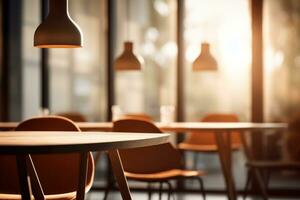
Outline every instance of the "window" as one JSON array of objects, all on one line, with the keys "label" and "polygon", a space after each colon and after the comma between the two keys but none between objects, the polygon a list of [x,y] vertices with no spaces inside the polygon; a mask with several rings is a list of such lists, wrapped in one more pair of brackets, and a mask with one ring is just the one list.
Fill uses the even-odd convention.
[{"label": "window", "polygon": [[119,104],[125,113],[145,113],[151,116],[156,120],[159,120],[159,111],[160,105],[175,105],[175,89],[176,67],[177,46],[176,43],[176,0],[119,0],[117,3],[117,51],[117,57],[123,50],[123,41],[130,40],[134,42],[134,49],[136,53],[143,57],[145,63],[142,71],[116,71],[116,103]]},{"label": "window", "polygon": [[284,0],[275,1],[267,0],[265,2],[264,19],[264,59],[265,73],[265,118],[269,121],[283,121],[293,114],[299,113],[300,91],[300,80],[299,76],[300,72],[300,27],[299,23],[300,19],[299,11],[300,1]]},{"label": "window", "polygon": [[[299,76],[300,72],[300,16],[299,11],[300,5],[300,1],[284,0],[273,1],[271,0],[265,0],[264,5],[264,77],[264,112],[266,121],[277,122],[285,122],[290,119],[294,115],[299,115],[300,89],[300,80]],[[281,159],[285,160],[294,159],[299,160],[298,154],[294,152],[299,152],[299,146],[295,142],[299,141],[299,135],[288,132],[280,133],[270,134],[267,137],[268,150],[267,155],[272,159]],[[278,183],[273,185],[280,188],[297,188],[299,179],[292,173],[278,172],[276,176]]]},{"label": "window", "polygon": [[[248,0],[235,0],[221,1],[213,0],[209,1],[203,0],[186,0],[185,11],[184,33],[185,47],[185,57],[186,61],[185,68],[186,95],[185,93],[186,121],[195,121],[202,117],[206,114],[219,112],[228,113],[234,113],[239,115],[241,121],[248,121],[250,117],[250,77],[251,73],[250,69],[251,61],[251,33],[250,18]],[[210,43],[212,53],[218,63],[218,71],[200,71],[196,72],[192,71],[192,63],[199,54],[202,41]]]},{"label": "window", "polygon": [[[249,0],[228,0],[224,1],[212,0],[186,0],[185,7],[184,33],[185,49],[185,64],[184,68],[185,76],[185,105],[185,117],[186,121],[198,121],[205,115],[211,113],[233,113],[238,115],[241,121],[249,121],[251,108],[250,88],[251,68],[251,31],[249,7]],[[224,188],[219,160],[216,154],[199,154],[197,167],[208,172],[208,176],[204,178],[206,188],[215,189],[220,189]],[[201,42],[209,42],[211,51],[218,64],[218,71],[192,71],[192,63],[200,53]],[[239,152],[233,156],[233,165],[234,171],[239,179],[236,180],[238,189],[243,188],[245,179],[241,178],[246,176],[243,153]],[[189,166],[194,162],[192,154],[187,154],[187,166]],[[190,183],[189,187],[198,187],[194,184]]]},{"label": "window", "polygon": [[106,8],[106,1],[102,0],[77,0],[75,1],[69,1],[69,7],[70,15],[82,30],[84,38],[84,47],[76,49],[51,49],[50,52],[50,108],[53,113],[66,112],[78,112],[84,115],[90,121],[105,121],[106,105],[106,75],[105,71],[106,61]]},{"label": "window", "polygon": [[33,47],[33,36],[36,28],[40,23],[40,0],[27,0],[23,2],[22,31],[22,63],[23,71],[22,69],[23,77],[23,89],[22,93],[23,99],[22,98],[23,106],[23,119],[38,115],[41,111],[40,104],[41,106],[40,99],[40,49]]}]

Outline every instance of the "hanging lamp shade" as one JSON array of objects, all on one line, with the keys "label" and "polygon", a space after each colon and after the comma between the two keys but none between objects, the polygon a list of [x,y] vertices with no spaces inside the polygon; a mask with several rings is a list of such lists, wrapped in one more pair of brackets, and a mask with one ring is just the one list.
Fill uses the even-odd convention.
[{"label": "hanging lamp shade", "polygon": [[82,35],[81,31],[79,27],[70,17],[68,11],[68,0],[49,0],[49,13],[46,19],[39,25],[34,34],[34,46],[41,48],[75,48],[82,47]]},{"label": "hanging lamp shade", "polygon": [[193,71],[210,71],[217,70],[217,63],[215,59],[211,54],[210,51],[210,47],[209,43],[202,43],[201,46],[201,52],[199,56],[197,57],[193,63]]},{"label": "hanging lamp shade", "polygon": [[134,54],[133,49],[133,43],[128,41],[126,42],[124,42],[124,50],[122,54],[115,60],[115,64],[114,65],[116,70],[141,70],[144,62],[143,58],[139,56]]}]

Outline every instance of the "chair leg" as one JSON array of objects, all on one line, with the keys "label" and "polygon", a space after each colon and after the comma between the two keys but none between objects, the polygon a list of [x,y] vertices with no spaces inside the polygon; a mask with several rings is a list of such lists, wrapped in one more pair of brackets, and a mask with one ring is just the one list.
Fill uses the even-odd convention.
[{"label": "chair leg", "polygon": [[171,200],[171,195],[172,195],[174,200],[175,200],[175,197],[173,195],[173,191],[172,184],[168,181],[166,181],[166,182],[168,186],[168,200]]},{"label": "chair leg", "polygon": [[267,169],[264,171],[264,181],[266,190],[268,190],[270,179],[271,175],[271,171]]},{"label": "chair leg", "polygon": [[198,164],[197,166],[198,157],[198,153],[197,152],[193,152],[193,158],[194,156],[193,163],[193,169],[197,169],[197,168]]},{"label": "chair leg", "polygon": [[106,188],[104,192],[104,195],[103,200],[107,200],[107,199],[109,192],[110,189],[108,188]]},{"label": "chair leg", "polygon": [[152,194],[152,192],[151,183],[148,183],[148,200],[151,200]]},{"label": "chair leg", "polygon": [[204,185],[203,181],[201,177],[197,177],[198,182],[199,181],[201,193],[202,193],[203,199],[204,200],[206,199],[206,195],[204,187]]},{"label": "chair leg", "polygon": [[107,200],[109,193],[112,187],[113,189],[115,182],[114,180],[108,180],[106,188],[105,188],[103,200]]},{"label": "chair leg", "polygon": [[[111,177],[112,172],[111,167],[111,163],[109,159],[108,153],[105,153],[105,157],[108,165],[106,171],[107,169],[106,176],[106,184],[107,184],[105,189],[104,194],[103,200],[107,200],[109,193],[114,184],[115,181],[114,180],[112,176]],[[97,163],[100,158],[101,152],[96,152],[94,160],[95,160],[95,165],[97,165]]]},{"label": "chair leg", "polygon": [[248,169],[247,175],[246,182],[244,189],[244,191],[243,200],[246,200],[246,198],[248,194],[249,189],[250,189],[252,178],[253,173],[251,169]]},{"label": "chair leg", "polygon": [[115,183],[115,180],[109,180],[106,187],[104,191],[104,195],[103,200],[107,200],[110,190],[114,187]]},{"label": "chair leg", "polygon": [[268,196],[264,183],[263,179],[261,175],[260,170],[255,168],[253,172],[254,172],[254,176],[256,180],[261,193],[262,197],[264,200],[268,200]]},{"label": "chair leg", "polygon": [[163,199],[162,198],[162,190],[163,182],[160,182],[159,185],[159,200]]}]

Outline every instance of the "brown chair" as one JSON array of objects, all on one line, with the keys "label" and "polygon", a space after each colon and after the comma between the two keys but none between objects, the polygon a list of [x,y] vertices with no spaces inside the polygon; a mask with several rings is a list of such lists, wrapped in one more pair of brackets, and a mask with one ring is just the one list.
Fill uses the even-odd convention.
[{"label": "brown chair", "polygon": [[[216,152],[218,147],[217,146],[214,134],[213,132],[205,131],[201,131],[201,133],[197,132],[193,132],[189,134],[187,138],[183,142],[179,144],[178,148],[182,150],[190,151],[203,152]],[[239,120],[237,116],[233,114],[209,114],[202,119],[201,122],[238,122]],[[231,133],[231,146],[233,150],[235,150],[240,149],[242,145],[239,132],[233,132],[235,133]]]},{"label": "brown chair", "polygon": [[[144,113],[126,113],[128,114],[124,114],[120,119],[132,119],[143,120],[152,122],[153,120],[151,116]],[[108,194],[110,190],[114,183],[112,179],[111,173],[108,173],[111,171],[108,171],[106,181],[107,181],[107,185],[104,196],[104,200],[107,199]],[[99,157],[99,153],[97,152],[95,159],[95,160]],[[110,170],[110,168],[107,169]]]},{"label": "brown chair", "polygon": [[[47,155],[33,155],[31,156],[45,195],[46,199],[60,200],[75,199],[78,182],[79,172],[79,164],[80,154],[49,154]],[[21,199],[18,175],[16,165],[16,157],[9,155],[1,155],[0,158],[0,199],[15,199],[13,200]],[[17,127],[15,131],[73,131],[80,132],[80,129],[70,120],[62,117],[52,116],[33,118],[20,123]],[[88,157],[88,164],[86,188],[86,192],[89,191],[92,185],[94,176],[94,161],[91,152]]]},{"label": "brown chair", "polygon": [[138,119],[142,120],[151,121],[152,123],[153,119],[150,115],[149,115],[142,113],[127,113],[129,114],[125,114],[122,118],[123,119]]},{"label": "brown chair", "polygon": [[[189,170],[182,169],[184,168],[184,164],[181,153],[177,149],[176,150],[171,143],[169,143],[147,147],[125,150],[121,150],[120,153],[121,158],[125,172],[126,178],[133,180],[151,183],[156,182],[160,183],[160,190],[159,194],[161,198],[161,195],[162,184],[166,182],[169,187],[169,199],[172,190],[171,185],[169,181],[178,179],[183,178],[191,178],[199,180],[200,184],[200,188],[204,199],[205,199],[205,193],[202,179],[201,178],[205,173],[201,171]],[[160,129],[156,127],[153,123],[145,120],[131,119],[122,119],[114,122],[113,130],[116,132],[132,132],[155,133],[161,133]],[[149,190],[149,197],[151,197],[151,190]]]},{"label": "brown chair", "polygon": [[[65,117],[75,122],[87,122],[86,118],[81,113],[75,112],[64,112],[60,113],[55,114],[59,116]],[[94,159],[95,167],[97,167],[97,165],[100,159],[101,155],[102,152],[98,151],[99,152],[94,152],[93,155]]]},{"label": "brown chair", "polygon": [[75,122],[85,122],[87,121],[85,117],[80,113],[76,112],[63,112],[61,113],[57,113],[56,115],[60,116],[65,117]]},{"label": "brown chair", "polygon": [[[203,131],[199,132],[191,132],[183,142],[178,145],[178,149],[185,151],[190,151],[195,152],[194,157],[194,168],[198,167],[197,166],[198,155],[200,155],[196,152],[206,153],[215,153],[218,151],[218,147],[216,141],[214,133],[209,131]],[[203,122],[238,122],[239,120],[237,116],[233,114],[208,114],[200,121]],[[240,134],[239,132],[235,132],[230,134],[231,138],[231,146],[232,150],[237,150],[241,148],[242,147],[242,143],[240,138]]]},{"label": "brown chair", "polygon": [[[75,122],[87,122],[86,118],[85,117],[85,116],[78,112],[61,112],[63,113],[58,113],[55,115],[65,117]],[[93,155],[94,159],[95,167],[97,167],[97,165],[100,159],[101,155],[102,152],[98,151],[99,152],[94,152]]]},{"label": "brown chair", "polygon": [[[293,171],[300,172],[300,160],[299,162],[300,156],[299,140],[300,126],[300,115],[298,114],[292,118],[289,122],[289,129],[287,133],[288,137],[285,145],[290,158],[282,160],[254,160],[252,152],[248,152],[247,158],[248,160],[246,164],[248,168],[248,174],[244,191],[244,200],[247,197],[252,181],[256,181],[257,184],[263,199],[267,200],[269,196],[267,192],[272,172],[277,171],[288,170]],[[247,148],[250,149],[252,148]]]}]

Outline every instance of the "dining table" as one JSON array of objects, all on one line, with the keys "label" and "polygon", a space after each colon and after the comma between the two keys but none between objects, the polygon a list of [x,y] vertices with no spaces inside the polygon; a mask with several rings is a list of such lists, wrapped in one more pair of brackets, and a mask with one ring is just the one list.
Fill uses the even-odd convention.
[{"label": "dining table", "polygon": [[[200,134],[204,131],[209,131],[215,133],[216,142],[218,147],[218,153],[223,174],[225,182],[227,196],[229,200],[237,200],[237,192],[231,165],[232,156],[230,134],[237,131],[242,133],[242,141],[246,155],[246,157],[250,157],[250,151],[249,147],[246,143],[244,133],[249,133],[254,134],[259,133],[265,131],[283,131],[289,128],[287,123],[264,123],[242,122],[167,122],[155,122],[155,124],[158,128],[164,132],[171,133],[181,133],[196,132]],[[82,131],[113,131],[113,122],[78,122],[76,123]],[[0,130],[6,131],[12,129],[17,126],[18,122],[2,122],[0,125]]]},{"label": "dining table", "polygon": [[[17,167],[22,200],[31,200],[31,191],[35,199],[41,200],[45,199],[42,186],[39,181],[38,174],[35,170],[34,164],[31,159],[31,154],[76,153],[80,153],[79,166],[80,171],[78,179],[78,186],[76,194],[76,199],[81,200],[85,199],[85,189],[88,151],[108,151],[108,154],[111,161],[111,166],[117,181],[121,195],[124,200],[130,200],[132,199],[120,158],[119,149],[135,148],[162,144],[168,142],[169,134],[145,133],[129,133],[107,132],[63,132],[57,131],[53,132],[41,131],[28,131],[24,132],[20,131],[0,131],[0,155],[16,155]],[[36,188],[32,191],[30,186]],[[34,181],[28,181],[28,177],[31,177],[29,179]],[[30,173],[32,169],[35,173]]]}]

